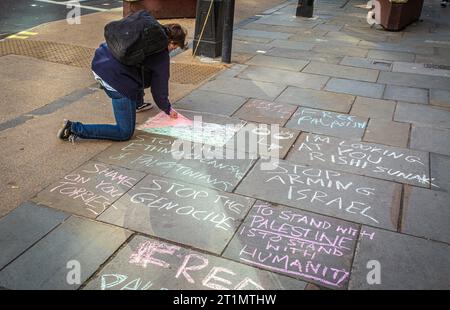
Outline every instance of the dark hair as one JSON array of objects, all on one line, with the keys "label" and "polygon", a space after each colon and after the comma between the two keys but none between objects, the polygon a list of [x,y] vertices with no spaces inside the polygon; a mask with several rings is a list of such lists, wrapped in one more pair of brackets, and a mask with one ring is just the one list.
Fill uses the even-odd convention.
[{"label": "dark hair", "polygon": [[179,24],[171,23],[173,24],[168,24],[164,25],[166,32],[168,36],[169,43],[172,43],[178,45],[181,49],[185,49],[186,43],[187,30]]}]

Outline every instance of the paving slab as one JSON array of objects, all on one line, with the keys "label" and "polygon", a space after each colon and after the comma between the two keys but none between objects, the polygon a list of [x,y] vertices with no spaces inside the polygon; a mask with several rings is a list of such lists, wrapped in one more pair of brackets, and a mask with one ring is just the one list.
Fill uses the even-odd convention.
[{"label": "paving slab", "polygon": [[308,61],[314,61],[327,63],[338,64],[342,60],[343,56],[336,55],[324,53],[320,53],[311,51],[302,51],[300,54],[298,50],[286,48],[276,48],[271,49],[264,54],[268,56],[283,57],[292,59],[296,59]]},{"label": "paving slab", "polygon": [[393,122],[389,120],[377,119],[371,119],[368,124],[363,140],[366,142],[378,143],[387,145],[406,148],[408,144],[410,129],[410,123],[405,123]]},{"label": "paving slab", "polygon": [[251,42],[259,44],[266,44],[274,40],[270,38],[255,37],[251,37],[239,35],[233,35],[233,44],[236,42],[238,45],[240,40],[241,41],[245,43],[251,43]]},{"label": "paving slab", "polygon": [[368,51],[368,50],[363,48],[352,46],[335,45],[330,44],[325,44],[316,46],[312,49],[314,52],[332,54],[342,56],[363,57],[367,57]]},{"label": "paving slab", "polygon": [[102,163],[94,161],[85,164],[73,171],[67,174],[61,179],[48,187],[36,195],[32,200],[33,202],[79,215],[91,218],[95,218],[107,209],[111,204],[122,196],[142,179],[145,175],[144,173]]},{"label": "paving slab", "polygon": [[328,64],[317,62],[312,62],[307,65],[305,69],[301,70],[305,73],[310,73],[324,75],[341,78],[357,80],[371,82],[376,82],[378,75],[379,71],[371,69],[359,68],[347,66]]},{"label": "paving slab", "polygon": [[450,70],[440,69],[426,66],[428,65],[426,64],[419,63],[401,62],[394,62],[392,70],[394,72],[411,73],[418,74],[435,76],[450,77]]},{"label": "paving slab", "polygon": [[450,209],[449,204],[450,198],[450,194],[440,191],[424,189],[410,186],[405,186],[403,206],[401,232],[428,239],[445,242],[450,244],[450,227],[448,224],[450,221]]},{"label": "paving slab", "polygon": [[[10,289],[19,290],[76,290],[128,239],[131,233],[123,229],[76,217],[70,218],[27,251],[0,272],[0,286]],[[75,271],[78,265],[80,269],[79,283],[68,281],[70,275],[70,270]]]},{"label": "paving slab", "polygon": [[242,152],[234,152],[231,159],[226,157],[226,150],[221,150],[219,159],[212,150],[211,157],[204,156],[204,154],[194,155],[192,159],[182,159],[173,165],[172,167],[164,176],[170,178],[227,192],[232,192],[235,187],[243,177],[249,169],[253,166],[255,159]]},{"label": "paving slab", "polygon": [[428,55],[426,56],[434,55],[434,48],[426,46],[413,46],[402,44],[386,42],[371,42],[362,40],[358,45],[364,48],[369,48],[373,50],[382,51],[399,52],[403,52],[413,54]]},{"label": "paving slab", "polygon": [[351,139],[360,140],[363,135],[369,119],[346,114],[341,114],[333,112],[308,108],[299,107],[292,117],[286,125],[287,128],[297,129],[303,131]]},{"label": "paving slab", "polygon": [[288,49],[292,49],[297,51],[297,53],[301,53],[303,51],[308,51],[312,50],[315,45],[314,43],[308,42],[300,42],[289,40],[275,40],[267,44],[271,47],[282,48]]},{"label": "paving slab", "polygon": [[[327,33],[322,30],[316,30],[317,36],[312,31],[311,35],[301,35],[301,34],[291,37],[290,40],[297,40],[301,42],[306,42],[317,43],[316,47],[326,47],[330,45],[335,46],[341,46],[345,48],[350,47],[355,47],[359,50],[357,46],[360,41],[358,38],[347,36],[339,36],[331,37],[327,36],[329,32]],[[350,50],[351,54],[357,50]],[[361,55],[360,53],[357,54]]]},{"label": "paving slab", "polygon": [[[281,2],[281,4],[280,4],[276,6],[266,10],[261,13],[264,15],[268,15],[276,13],[276,12],[285,10],[288,6],[288,3],[284,2]],[[278,3],[280,3],[280,2],[279,0]]]},{"label": "paving slab", "polygon": [[114,203],[113,207],[102,215],[99,220],[143,233],[192,246],[215,253],[220,254],[233,235],[255,200],[233,194],[221,192],[203,187],[152,175],[148,175],[125,196],[121,199]]},{"label": "paving slab", "polygon": [[450,193],[450,174],[447,172],[450,171],[450,157],[434,153],[430,153],[430,158],[431,174],[434,186],[432,186],[432,190],[438,190]]},{"label": "paving slab", "polygon": [[427,89],[416,88],[410,87],[390,85],[387,85],[385,91],[384,95],[384,99],[400,101],[412,102],[413,103],[428,104],[429,100],[429,93]]},{"label": "paving slab", "polygon": [[379,119],[392,120],[396,106],[396,101],[378,99],[363,97],[357,97],[351,109],[350,114],[373,119]]},{"label": "paving slab", "polygon": [[327,30],[319,29],[316,27],[312,28],[303,28],[289,38],[289,40],[304,42],[308,42],[312,43],[315,38],[325,39],[324,37],[328,32]]},{"label": "paving slab", "polygon": [[[380,42],[387,41],[390,39],[398,41],[400,39],[397,37],[390,36],[385,32],[386,33],[379,32],[375,32],[376,30],[372,32],[366,31],[355,31],[354,29],[350,29],[347,27],[340,32],[328,32],[331,37],[334,33],[338,34],[338,37],[345,37],[349,37],[349,40],[354,37],[354,40],[358,39],[358,43],[364,40],[376,42]],[[344,32],[345,36],[342,35]]]},{"label": "paving slab", "polygon": [[329,77],[325,76],[316,75],[277,69],[273,68],[267,68],[255,66],[251,66],[239,74],[239,78],[248,79],[252,81],[257,81],[273,83],[289,86],[295,86],[303,88],[307,88],[319,90],[324,86],[329,79]]},{"label": "paving slab", "polygon": [[[325,33],[324,35],[323,30],[315,30],[319,35],[311,36],[305,36],[301,37],[301,35],[294,36],[289,39],[293,39],[306,42],[314,42],[321,46],[325,47],[329,45],[337,46],[338,45],[344,47],[356,47],[360,41],[360,39],[353,36],[349,36],[345,34],[334,31]],[[312,30],[314,31],[314,27]]]},{"label": "paving slab", "polygon": [[450,90],[445,90],[431,89],[430,92],[430,104],[433,105],[445,107],[450,108]]},{"label": "paving slab", "polygon": [[448,65],[446,66],[450,65],[450,59],[445,55],[416,55],[416,57],[415,62],[419,64],[431,64]]},{"label": "paving slab", "polygon": [[[253,158],[240,151],[240,158],[234,153],[229,160],[226,153],[221,147],[211,149],[204,145],[197,143],[160,135],[138,133],[133,140],[123,143],[114,144],[104,152],[98,155],[96,159],[103,162],[162,176],[166,176],[188,182],[226,191],[232,191],[234,187],[253,163]],[[231,121],[231,119],[221,119],[217,116],[202,114],[208,121]],[[192,119],[192,115],[188,113],[182,114]]]},{"label": "paving slab", "polygon": [[326,84],[325,90],[341,93],[351,94],[351,95],[368,97],[375,98],[382,98],[385,86],[385,85],[381,84],[365,82],[353,80],[333,78]]},{"label": "paving slab", "polygon": [[255,55],[259,53],[265,53],[273,47],[267,44],[263,43],[259,43],[242,41],[235,41],[237,40],[233,41],[233,52],[243,53]]},{"label": "paving slab", "polygon": [[271,83],[267,83],[262,81],[252,81],[244,79],[236,78],[231,78],[229,79],[224,79],[214,80],[207,83],[200,87],[200,90],[210,91],[214,91],[227,94],[245,97],[250,98],[255,98],[265,100],[274,100],[285,88],[285,86],[275,84]]},{"label": "paving slab", "polygon": [[64,97],[40,109],[43,113],[31,118],[22,124],[16,124],[12,127],[0,132],[0,216],[35,196],[39,192],[49,185],[55,182],[62,176],[73,170],[109,146],[111,142],[105,141],[84,141],[80,143],[72,144],[56,139],[56,133],[60,127],[63,119],[68,117],[90,123],[108,123],[114,119],[111,110],[111,101],[106,95],[99,92],[83,89],[81,94],[77,92],[69,97]]},{"label": "paving slab", "polygon": [[291,34],[280,32],[265,31],[259,30],[242,29],[238,29],[232,34],[239,36],[255,37],[260,38],[266,38],[283,40],[288,39],[291,35]]},{"label": "paving slab", "polygon": [[324,36],[326,37],[335,40],[339,40],[356,45],[363,39],[368,40],[386,41],[387,36],[365,33],[349,33],[342,31],[330,31]]},{"label": "paving slab", "polygon": [[147,173],[162,175],[168,171],[172,166],[176,162],[187,153],[191,154],[191,150],[180,149],[175,147],[176,138],[160,135],[147,133],[142,131],[136,131],[133,139],[123,142],[116,142],[103,152],[99,153],[94,159],[109,164]]},{"label": "paving slab", "polygon": [[121,249],[115,257],[103,267],[97,275],[91,279],[83,289],[88,290],[220,290],[257,290],[261,289],[282,290],[300,290],[305,289],[306,283],[301,281],[227,260],[173,244],[141,236],[136,236],[125,247]]},{"label": "paving slab", "polygon": [[368,143],[351,141],[347,141],[342,139],[312,134],[302,134],[286,158],[293,162],[314,165],[319,167],[358,174],[428,188],[430,187],[429,156],[428,152],[414,151],[408,149]]},{"label": "paving slab", "polygon": [[[450,289],[450,246],[445,244],[426,240],[420,238],[363,226],[356,252],[350,278],[349,289],[368,290],[413,290]],[[369,284],[367,280],[369,272],[374,270],[374,268],[368,268],[367,264],[377,261],[375,265],[370,266],[380,266],[380,284]]]},{"label": "paving slab", "polygon": [[[259,161],[247,176],[242,181],[235,192],[244,195],[296,208],[360,223],[381,227],[392,230],[396,230],[398,219],[401,186],[398,184],[326,169],[281,160],[273,163]],[[263,170],[263,162],[273,169]]]},{"label": "paving slab", "polygon": [[181,110],[182,109],[178,110],[182,113],[182,115],[190,119],[195,121],[197,119],[202,122],[213,124],[224,125],[232,125],[241,126],[245,125],[245,121],[240,120],[236,118],[219,115],[211,113],[207,113],[195,111],[191,111]]},{"label": "paving slab", "polygon": [[197,111],[202,112],[213,113],[217,114],[230,116],[238,109],[243,105],[246,100],[246,97],[237,96],[214,92],[207,91],[195,90],[190,94],[182,99],[178,101],[173,105],[175,109],[181,109]]},{"label": "paving slab", "polygon": [[264,16],[261,18],[255,21],[254,23],[262,24],[266,24],[280,26],[291,26],[295,25],[302,26],[308,26],[312,28],[320,23],[320,22],[301,19],[296,18],[292,13],[288,15],[284,14],[277,15],[273,14],[272,15]]},{"label": "paving slab", "polygon": [[327,31],[339,31],[344,27],[341,25],[334,25],[320,24],[316,26],[312,29],[319,29]]},{"label": "paving slab", "polygon": [[420,127],[413,125],[412,127],[410,143],[410,148],[413,149],[427,151],[436,153],[444,155],[450,155],[450,130],[446,129],[431,128],[425,127]]},{"label": "paving slab", "polygon": [[198,144],[215,146],[220,148],[224,145],[234,136],[236,132],[244,126],[246,122],[236,118],[232,118],[219,115],[178,109],[178,112],[185,117],[193,121],[192,123],[182,126],[165,126],[164,121],[161,126],[157,127],[152,119],[147,120],[145,124],[137,128],[148,133],[155,133],[159,135],[169,136],[177,139],[172,146],[179,150],[183,146],[183,150],[189,150],[189,145],[194,145]]},{"label": "paving slab", "polygon": [[376,60],[358,57],[355,57],[345,56],[341,62],[340,61],[340,65],[350,66],[371,69],[385,71],[390,71],[390,70],[392,66],[392,62],[386,61]]},{"label": "paving slab", "polygon": [[[280,32],[294,34],[300,31],[298,27],[288,26],[281,26],[265,24],[252,23],[248,23],[250,24],[247,24],[240,28],[247,29],[249,29],[267,31]],[[309,26],[308,29],[310,29]]]},{"label": "paving slab", "polygon": [[411,104],[403,102],[399,102],[397,105],[396,111],[394,116],[394,120],[405,122],[409,122],[414,124],[421,125],[444,128],[450,128],[450,112],[438,109],[435,109],[430,106],[425,106],[418,104]]},{"label": "paving slab", "polygon": [[269,124],[253,123],[249,123],[237,133],[234,139],[227,144],[227,148],[237,149],[237,150],[246,152],[250,154],[256,154],[257,156],[267,158],[267,157],[284,158],[301,132],[297,130],[274,126]]},{"label": "paving slab", "polygon": [[332,92],[298,88],[296,87],[288,87],[276,100],[276,102],[283,102],[295,105],[333,111],[337,112],[348,113],[351,107],[355,97],[351,95],[336,93]]},{"label": "paving slab", "polygon": [[243,64],[254,56],[254,54],[239,52],[235,52],[233,49],[232,53],[232,57],[231,59],[232,63],[239,64]]},{"label": "paving slab", "polygon": [[374,50],[370,50],[367,56],[367,58],[382,60],[397,61],[406,61],[404,62],[414,61],[415,57],[415,55],[411,53],[401,52],[390,51]]},{"label": "paving slab", "polygon": [[254,99],[250,99],[232,116],[240,118],[244,120],[253,122],[269,124],[277,124],[283,126],[290,118],[297,108],[297,107],[292,105],[281,103],[272,102]]},{"label": "paving slab", "polygon": [[293,71],[301,71],[308,63],[308,61],[288,58],[271,56],[261,55],[257,55],[251,59],[245,64],[252,65],[270,67],[286,70]]},{"label": "paving slab", "polygon": [[0,247],[2,250],[0,254],[0,270],[24,252],[47,234],[71,215],[63,212],[40,206],[30,202],[25,202],[5,216],[0,219]]},{"label": "paving slab", "polygon": [[[233,78],[237,76],[238,74],[247,68],[248,68],[248,65],[237,63],[236,63],[231,66],[232,67],[222,71],[214,77],[214,79],[229,78]],[[249,58],[244,60],[243,63],[247,62],[250,59],[254,57],[254,55],[251,55]],[[196,91],[192,92],[193,93]]]},{"label": "paving slab", "polygon": [[[376,29],[367,24],[362,26],[349,24],[347,25],[343,26],[342,31],[348,34],[357,36],[362,35],[362,36],[367,35],[372,35],[378,37],[382,37],[386,36],[392,38],[401,38],[403,34],[404,33],[392,32],[388,32],[383,29],[377,28],[379,29]],[[359,11],[360,7],[356,8],[355,6],[355,9]]]},{"label": "paving slab", "polygon": [[[0,79],[0,91],[2,95],[0,99],[0,105],[2,112],[0,116],[0,123],[13,119],[21,115],[41,107],[57,99],[67,95],[78,89],[87,87],[95,82],[93,78],[90,70],[76,67],[53,63],[28,57],[15,55],[0,56],[0,65],[2,72]],[[33,89],[33,91],[25,91],[23,90]]]},{"label": "paving slab", "polygon": [[226,249],[224,256],[250,265],[287,275],[334,289],[341,289],[346,288],[349,278],[353,255],[356,244],[359,229],[359,225],[336,219],[288,207],[274,205],[261,201],[257,201],[239,230]]},{"label": "paving slab", "polygon": [[418,74],[414,74],[393,72],[381,72],[377,83],[383,84],[404,86],[420,88],[439,89],[450,89],[450,77],[427,76]]}]

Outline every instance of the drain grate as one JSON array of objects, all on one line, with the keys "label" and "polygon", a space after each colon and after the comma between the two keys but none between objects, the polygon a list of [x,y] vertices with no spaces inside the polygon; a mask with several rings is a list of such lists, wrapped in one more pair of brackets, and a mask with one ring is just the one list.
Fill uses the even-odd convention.
[{"label": "drain grate", "polygon": [[171,63],[171,81],[176,83],[183,84],[194,84],[192,85],[198,84],[203,81],[207,79],[218,72],[222,70],[222,68],[216,66],[202,65],[182,63]]},{"label": "drain grate", "polygon": [[377,65],[384,66],[388,68],[390,68],[392,65],[392,63],[382,61],[378,61],[374,60],[373,62],[372,60],[372,64]]},{"label": "drain grate", "polygon": [[[11,54],[31,57],[46,61],[83,68],[90,68],[95,49],[80,46],[64,44],[46,41],[24,40],[6,40],[0,42],[0,57]],[[180,84],[190,84],[195,85],[207,79],[221,70],[223,68],[215,66],[180,63],[171,63],[171,81]]]},{"label": "drain grate", "polygon": [[46,41],[22,40],[7,40],[0,42],[0,56],[4,56],[10,54],[26,56],[35,58],[51,62],[84,68],[90,68],[91,62],[95,49]]},{"label": "drain grate", "polygon": [[424,64],[424,68],[432,69],[445,70],[450,70],[450,66],[446,65],[432,64]]}]

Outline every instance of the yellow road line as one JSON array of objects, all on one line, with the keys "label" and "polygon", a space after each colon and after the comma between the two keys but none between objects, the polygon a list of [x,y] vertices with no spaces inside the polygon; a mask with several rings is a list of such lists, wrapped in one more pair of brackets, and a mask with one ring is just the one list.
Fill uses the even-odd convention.
[{"label": "yellow road line", "polygon": [[12,35],[10,36],[8,36],[7,39],[27,39],[28,37],[28,36]]},{"label": "yellow road line", "polygon": [[22,35],[27,35],[31,36],[36,35],[39,33],[26,31],[22,31],[17,34]]},{"label": "yellow road line", "polygon": [[8,36],[7,39],[26,39],[30,36],[33,36],[38,34],[37,32],[23,31],[21,31],[16,34]]}]

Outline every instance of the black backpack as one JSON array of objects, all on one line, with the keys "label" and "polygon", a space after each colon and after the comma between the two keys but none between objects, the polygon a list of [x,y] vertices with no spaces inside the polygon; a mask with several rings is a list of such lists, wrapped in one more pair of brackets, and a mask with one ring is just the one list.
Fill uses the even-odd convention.
[{"label": "black backpack", "polygon": [[109,49],[114,57],[122,63],[126,65],[135,66],[141,65],[148,56],[162,51],[168,47],[168,38],[164,27],[152,16],[146,10],[141,10],[130,15],[118,21],[111,22],[106,25],[104,35]]}]

